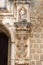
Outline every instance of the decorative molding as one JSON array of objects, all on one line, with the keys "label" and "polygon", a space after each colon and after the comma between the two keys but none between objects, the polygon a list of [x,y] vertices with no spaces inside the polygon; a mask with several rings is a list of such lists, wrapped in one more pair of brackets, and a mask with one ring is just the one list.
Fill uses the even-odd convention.
[{"label": "decorative molding", "polygon": [[22,3],[20,4],[21,3],[16,3],[17,7],[17,21],[18,21],[22,19],[26,19],[29,23],[30,21],[30,7],[29,6],[31,5]]},{"label": "decorative molding", "polygon": [[28,45],[29,41],[27,44],[27,42],[29,35],[30,25],[31,27],[30,23],[26,22],[28,21],[24,19],[18,22],[16,22],[14,23],[15,29],[15,36],[17,40],[17,42],[15,42],[16,48],[16,54],[15,59],[15,63],[19,64],[28,63],[28,62],[30,58],[29,57],[29,53],[28,55],[29,51],[27,53],[27,49],[30,50],[28,47],[30,46],[28,46],[29,44]]}]

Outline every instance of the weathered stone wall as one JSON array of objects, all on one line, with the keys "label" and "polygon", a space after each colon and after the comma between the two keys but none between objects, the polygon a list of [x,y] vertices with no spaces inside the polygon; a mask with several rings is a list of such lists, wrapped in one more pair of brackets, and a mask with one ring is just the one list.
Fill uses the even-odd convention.
[{"label": "weathered stone wall", "polygon": [[34,7],[31,11],[31,22],[32,26],[31,27],[30,40],[30,65],[43,65],[43,5],[43,1],[41,0],[42,2],[39,3],[41,3],[39,7],[38,5],[36,9]]},{"label": "weathered stone wall", "polygon": [[[32,1],[30,7],[30,17],[29,18],[31,19],[29,19],[31,23],[31,27],[30,38],[30,50],[29,48],[30,52],[29,64],[30,63],[29,65],[43,65],[43,0],[35,0],[37,1],[33,0]],[[5,17],[4,24],[7,25],[7,26],[11,33],[11,39],[12,37],[11,43],[12,45],[11,50],[12,48],[11,53],[12,54],[11,61],[11,65],[14,65],[15,63],[14,58],[15,60],[14,56],[15,52],[14,48],[15,49],[14,43],[15,44],[14,31],[15,31],[14,22],[16,22],[17,14],[16,16],[17,12],[16,6],[13,8],[15,8],[14,11],[14,17],[9,17],[9,15],[7,19],[5,15]],[[0,20],[4,19],[4,17],[2,16],[0,16]],[[14,50],[14,54],[13,52]],[[34,1],[36,2],[33,2]],[[40,2],[37,2],[38,1]],[[32,5],[32,3],[33,3],[33,4]],[[36,7],[36,5],[37,5],[37,6]],[[12,22],[13,22],[13,23],[12,24]]]}]

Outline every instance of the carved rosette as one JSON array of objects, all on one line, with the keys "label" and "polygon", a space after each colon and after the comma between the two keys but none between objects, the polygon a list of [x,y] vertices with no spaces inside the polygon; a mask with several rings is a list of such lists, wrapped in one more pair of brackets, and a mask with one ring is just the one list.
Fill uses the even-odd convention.
[{"label": "carved rosette", "polygon": [[25,63],[26,61],[26,59],[29,60],[29,58],[27,59],[27,51],[28,45],[27,44],[27,40],[29,36],[30,24],[31,23],[29,23],[25,20],[21,20],[23,21],[16,22],[14,23],[15,27],[15,36],[17,40],[16,47],[16,51],[15,62],[19,64],[20,63]]}]

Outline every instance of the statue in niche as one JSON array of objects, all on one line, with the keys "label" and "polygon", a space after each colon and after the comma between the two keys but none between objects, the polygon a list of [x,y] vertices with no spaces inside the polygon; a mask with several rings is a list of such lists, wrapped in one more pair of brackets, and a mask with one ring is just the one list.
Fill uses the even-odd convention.
[{"label": "statue in niche", "polygon": [[20,18],[21,19],[25,19],[27,15],[27,13],[24,7],[23,6],[19,12]]}]

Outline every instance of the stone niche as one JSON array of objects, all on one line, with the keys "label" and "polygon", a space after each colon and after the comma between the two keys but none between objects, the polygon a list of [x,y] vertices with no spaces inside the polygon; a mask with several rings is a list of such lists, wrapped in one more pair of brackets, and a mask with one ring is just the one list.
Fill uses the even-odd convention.
[{"label": "stone niche", "polygon": [[22,20],[18,22],[16,22],[14,23],[15,29],[15,37],[16,39],[15,43],[16,49],[15,62],[16,64],[20,65],[24,64],[22,65],[28,65],[30,57],[30,46],[29,37],[30,27],[30,23],[27,22],[27,20]]},{"label": "stone niche", "polygon": [[18,21],[22,19],[26,19],[29,23],[30,21],[30,4],[19,3],[15,4],[17,5],[17,19]]}]

